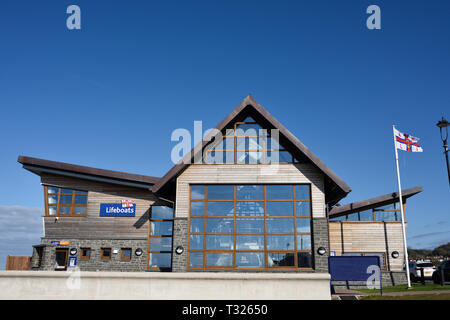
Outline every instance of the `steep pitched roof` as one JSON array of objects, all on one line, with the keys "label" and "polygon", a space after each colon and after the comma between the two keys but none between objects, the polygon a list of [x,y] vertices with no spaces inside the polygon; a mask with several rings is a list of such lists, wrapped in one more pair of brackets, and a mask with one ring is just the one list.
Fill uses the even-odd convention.
[{"label": "steep pitched roof", "polygon": [[[332,171],[316,156],[288,130],[279,122],[251,96],[249,94],[231,113],[215,127],[221,132],[234,122],[243,120],[248,115],[252,115],[258,122],[263,123],[269,128],[278,129],[280,134],[280,143],[298,158],[305,159],[309,161],[323,173],[325,177],[325,188],[326,202],[331,205],[336,203],[350,192],[351,188]],[[210,133],[165,174],[152,188],[153,192],[158,193],[163,193],[175,180],[192,162],[192,159],[197,158],[197,154],[211,141],[214,136],[214,131]]]},{"label": "steep pitched roof", "polygon": [[18,156],[18,162],[22,164],[24,168],[36,174],[48,173],[85,179],[90,180],[101,181],[115,184],[126,185],[134,187],[149,189],[159,180],[159,178],[148,176],[101,169],[53,161],[29,157],[23,156]]},{"label": "steep pitched roof", "polygon": [[[353,213],[394,203],[399,201],[399,197],[398,192],[391,193],[380,196],[366,200],[358,202],[350,203],[345,205],[333,207],[329,212],[329,217],[334,218]],[[410,197],[419,193],[423,191],[421,185],[413,188],[402,190],[402,195],[403,201]]]}]

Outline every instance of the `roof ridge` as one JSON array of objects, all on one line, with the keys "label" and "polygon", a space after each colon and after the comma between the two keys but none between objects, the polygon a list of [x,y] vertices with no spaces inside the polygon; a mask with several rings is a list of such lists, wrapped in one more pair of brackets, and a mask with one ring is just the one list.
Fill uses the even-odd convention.
[{"label": "roof ridge", "polygon": [[[249,106],[255,110],[267,121],[273,126],[279,130],[281,134],[285,136],[288,141],[302,153],[320,170],[336,184],[341,191],[340,192],[341,198],[350,192],[351,192],[351,188],[330,169],[295,136],[277,120],[249,94],[244,98],[242,102],[225,117],[214,129],[221,131],[241,113]],[[195,159],[196,153],[202,150],[215,134],[214,130],[212,130],[196,145],[153,186],[153,191],[157,193],[159,191],[170,181],[188,166],[191,164],[193,158]]]}]

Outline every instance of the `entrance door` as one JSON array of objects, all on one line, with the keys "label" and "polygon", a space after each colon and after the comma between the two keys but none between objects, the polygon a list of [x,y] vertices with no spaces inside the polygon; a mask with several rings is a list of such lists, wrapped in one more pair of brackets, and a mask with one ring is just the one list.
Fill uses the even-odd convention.
[{"label": "entrance door", "polygon": [[59,271],[63,271],[67,270],[67,269],[68,249],[64,249],[58,248],[55,253],[55,270]]}]

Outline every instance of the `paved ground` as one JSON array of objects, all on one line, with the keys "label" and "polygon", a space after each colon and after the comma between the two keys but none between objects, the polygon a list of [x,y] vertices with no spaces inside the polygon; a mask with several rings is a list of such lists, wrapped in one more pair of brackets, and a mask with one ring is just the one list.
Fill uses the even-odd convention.
[{"label": "paved ground", "polygon": [[[358,297],[372,295],[379,295],[379,293],[373,294],[365,293],[354,290],[341,288],[339,289],[335,289],[336,293],[332,297],[337,300],[358,300]],[[395,292],[383,293],[383,296],[395,296],[412,295],[435,294],[450,294],[450,290],[435,290],[431,291],[413,291]]]}]

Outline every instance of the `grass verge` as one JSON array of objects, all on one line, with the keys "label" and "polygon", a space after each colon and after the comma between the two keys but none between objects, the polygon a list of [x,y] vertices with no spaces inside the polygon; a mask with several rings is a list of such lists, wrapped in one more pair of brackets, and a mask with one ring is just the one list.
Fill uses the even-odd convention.
[{"label": "grass verge", "polygon": [[390,296],[367,296],[361,297],[361,300],[450,300],[450,294],[446,293],[444,294],[418,294],[412,295]]},{"label": "grass verge", "polygon": [[[411,289],[407,289],[407,285],[400,285],[385,287],[383,287],[383,293],[396,292],[400,292],[421,291],[433,291],[446,290],[450,290],[450,285],[440,286],[442,285],[436,284],[429,284],[429,283],[424,285],[416,283],[412,283],[412,285]],[[378,289],[359,289],[356,291],[360,291],[360,292],[372,294],[378,293],[381,291]]]}]

